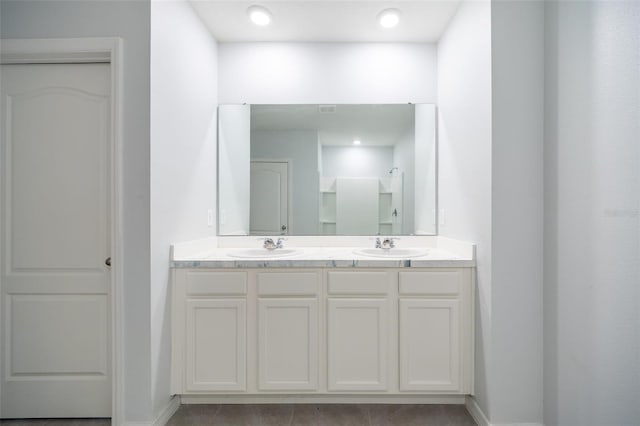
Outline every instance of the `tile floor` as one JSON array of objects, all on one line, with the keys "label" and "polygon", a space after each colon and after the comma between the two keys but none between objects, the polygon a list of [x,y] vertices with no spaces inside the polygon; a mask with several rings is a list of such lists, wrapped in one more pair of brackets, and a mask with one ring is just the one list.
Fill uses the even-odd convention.
[{"label": "tile floor", "polygon": [[[166,426],[346,426],[472,426],[476,424],[463,405],[417,405],[371,404],[352,405],[322,404],[317,405],[305,404],[258,404],[254,405],[182,405]],[[110,426],[110,419],[47,419],[43,420],[0,420],[0,424],[8,426]]]},{"label": "tile floor", "polygon": [[419,425],[440,426],[471,426],[476,424],[463,405],[408,405],[374,404],[350,405],[326,404],[285,404],[281,405],[257,404],[255,405],[182,405],[176,414],[169,420],[168,426],[210,425],[215,426],[415,426]]}]

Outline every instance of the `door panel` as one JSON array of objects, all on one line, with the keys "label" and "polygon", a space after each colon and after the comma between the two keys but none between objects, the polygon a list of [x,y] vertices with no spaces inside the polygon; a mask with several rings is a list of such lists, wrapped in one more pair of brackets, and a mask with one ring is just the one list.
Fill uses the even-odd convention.
[{"label": "door panel", "polygon": [[401,299],[399,304],[400,334],[400,391],[460,391],[460,344],[459,321],[460,309],[458,300]]},{"label": "door panel", "polygon": [[328,390],[333,391],[387,391],[387,357],[388,343],[387,339],[388,317],[388,299],[346,299],[328,298]]},{"label": "door panel", "polygon": [[[107,311],[107,299],[102,295],[58,295],[18,295],[8,296],[6,318],[8,334],[7,339],[12,343],[7,361],[9,378],[32,376],[43,374],[68,374],[107,375],[107,361],[106,352],[108,336]],[[58,342],[62,342],[83,350],[69,351]],[[77,322],[77,318],[83,318],[83,322]],[[41,357],[44,352],[48,357]]]},{"label": "door panel", "polygon": [[187,301],[187,317],[186,326],[188,331],[186,353],[188,368],[186,374],[187,382],[186,391],[246,391],[246,299],[194,299]]},{"label": "door panel", "polygon": [[260,390],[318,390],[318,320],[317,299],[260,299],[258,301],[258,355],[259,375],[258,386]]},{"label": "door panel", "polygon": [[0,417],[111,417],[110,328],[110,271],[104,262],[111,254],[109,205],[110,193],[110,68],[108,64],[42,64],[38,65],[3,65],[1,84],[1,197],[0,201],[2,313],[2,392],[0,400]]}]

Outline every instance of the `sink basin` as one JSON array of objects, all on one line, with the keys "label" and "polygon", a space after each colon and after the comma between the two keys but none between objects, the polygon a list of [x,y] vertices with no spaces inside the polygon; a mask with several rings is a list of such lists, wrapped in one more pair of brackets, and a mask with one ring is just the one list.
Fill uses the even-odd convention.
[{"label": "sink basin", "polygon": [[231,257],[241,258],[262,259],[274,259],[294,256],[302,253],[302,250],[292,249],[280,249],[270,250],[262,248],[256,248],[254,249],[240,249],[228,252],[227,255]]},{"label": "sink basin", "polygon": [[368,248],[366,249],[360,249],[354,250],[354,254],[359,255],[374,257],[387,258],[408,258],[419,257],[429,254],[427,249],[399,248],[386,249],[374,248]]}]

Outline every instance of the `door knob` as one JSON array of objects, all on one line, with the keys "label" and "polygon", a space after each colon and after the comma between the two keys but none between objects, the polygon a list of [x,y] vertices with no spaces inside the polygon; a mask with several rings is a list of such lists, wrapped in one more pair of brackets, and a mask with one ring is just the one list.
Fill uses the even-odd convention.
[{"label": "door knob", "polygon": [[111,265],[111,257],[108,257],[105,261],[105,265],[110,267]]}]

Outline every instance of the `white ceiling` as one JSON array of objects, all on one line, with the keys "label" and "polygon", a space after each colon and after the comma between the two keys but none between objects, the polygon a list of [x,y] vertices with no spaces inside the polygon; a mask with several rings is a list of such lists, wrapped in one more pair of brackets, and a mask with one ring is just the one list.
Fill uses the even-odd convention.
[{"label": "white ceiling", "polygon": [[352,145],[354,139],[360,140],[363,146],[391,146],[397,143],[403,135],[414,128],[414,106],[407,104],[384,105],[335,105],[335,112],[321,113],[318,105],[251,105],[251,130],[317,130],[319,140],[322,145],[330,145],[339,146]]},{"label": "white ceiling", "polygon": [[[248,2],[244,1],[198,0],[189,1],[216,39],[221,42],[260,41],[315,42],[437,42],[455,13],[461,0],[371,1],[356,0],[352,1],[319,0],[313,1],[296,0],[280,1],[271,0]],[[259,5],[267,8],[272,13],[272,23],[265,27],[259,27],[251,23],[246,12],[250,5]],[[379,26],[376,17],[385,8],[395,8],[401,11],[401,20],[399,25],[392,29],[384,29]]]}]

